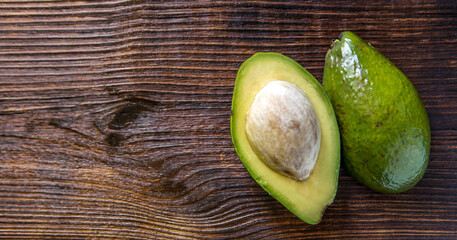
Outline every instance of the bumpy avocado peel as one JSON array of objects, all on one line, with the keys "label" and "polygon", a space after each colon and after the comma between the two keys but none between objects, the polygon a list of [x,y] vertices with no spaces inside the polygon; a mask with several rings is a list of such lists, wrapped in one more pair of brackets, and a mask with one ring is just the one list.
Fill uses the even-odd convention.
[{"label": "bumpy avocado peel", "polygon": [[343,32],[340,37],[326,55],[324,73],[323,85],[331,101],[336,113],[342,138],[342,153],[345,166],[351,175],[363,184],[376,191],[383,193],[397,193],[405,191],[414,186],[423,176],[428,164],[431,137],[429,122],[426,111],[418,93],[408,78],[390,61],[366,42],[352,32]]}]

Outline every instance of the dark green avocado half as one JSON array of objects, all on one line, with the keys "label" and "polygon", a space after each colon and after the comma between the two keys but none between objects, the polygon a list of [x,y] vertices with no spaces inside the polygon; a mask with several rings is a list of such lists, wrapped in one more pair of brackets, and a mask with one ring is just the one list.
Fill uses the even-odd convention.
[{"label": "dark green avocado half", "polygon": [[343,32],[326,56],[324,73],[323,86],[331,101],[336,113],[341,135],[344,164],[350,174],[363,184],[376,191],[383,193],[397,193],[405,191],[414,186],[423,176],[428,164],[431,137],[429,121],[426,111],[417,91],[408,78],[390,61],[366,42],[352,32]]}]

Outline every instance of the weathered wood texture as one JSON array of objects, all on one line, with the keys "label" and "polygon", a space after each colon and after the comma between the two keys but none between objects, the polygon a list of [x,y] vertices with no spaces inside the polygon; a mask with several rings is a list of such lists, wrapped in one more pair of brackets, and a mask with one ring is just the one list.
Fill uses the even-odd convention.
[{"label": "weathered wood texture", "polygon": [[[260,239],[356,239],[445,239],[457,238],[457,1],[452,1],[264,1],[180,1],[112,0],[102,1],[0,0],[0,238],[9,239],[174,239]],[[322,79],[324,57],[331,43],[344,30],[351,30],[363,37],[388,57],[411,78],[423,99],[430,117],[432,132],[432,151],[429,167],[423,180],[412,190],[396,195],[377,194],[358,183],[342,169],[336,202],[328,208],[321,224],[313,226],[303,223],[259,187],[251,178],[239,160],[232,146],[229,125],[232,90],[237,69],[244,60],[257,51],[276,51],[291,57],[307,68],[318,79]]]}]

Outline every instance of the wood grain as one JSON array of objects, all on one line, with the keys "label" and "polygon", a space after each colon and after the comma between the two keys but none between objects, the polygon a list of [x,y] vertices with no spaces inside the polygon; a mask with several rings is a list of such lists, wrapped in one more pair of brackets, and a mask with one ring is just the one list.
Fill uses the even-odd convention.
[{"label": "wood grain", "polygon": [[[98,1],[0,0],[0,239],[324,239],[455,239],[457,235],[457,74],[457,3],[453,1],[239,1],[176,1],[114,0]],[[229,125],[231,98],[236,71],[242,62],[257,51],[276,51],[291,57],[307,68],[318,79],[322,79],[324,57],[331,43],[344,30],[352,30],[364,38],[393,61],[415,84],[427,108],[432,128],[432,151],[429,167],[423,180],[413,189],[398,195],[378,194],[360,185],[342,169],[337,197],[327,210],[321,224],[313,226],[303,223],[266,193],[251,179],[232,147]]]}]

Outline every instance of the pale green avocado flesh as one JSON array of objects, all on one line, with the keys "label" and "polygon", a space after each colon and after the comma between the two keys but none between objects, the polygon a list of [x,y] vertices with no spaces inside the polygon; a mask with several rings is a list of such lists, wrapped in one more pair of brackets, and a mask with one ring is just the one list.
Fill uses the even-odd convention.
[{"label": "pale green avocado flesh", "polygon": [[[310,224],[318,224],[321,220],[324,210],[333,202],[337,189],[340,161],[340,137],[336,119],[332,106],[324,90],[311,74],[293,60],[278,53],[257,53],[242,64],[237,74],[232,101],[231,128],[231,135],[234,147],[240,159],[255,181],[266,191],[302,220]],[[302,181],[294,180],[275,171],[264,163],[254,151],[249,142],[246,132],[246,116],[256,95],[265,85],[276,80],[287,81],[294,84],[300,89],[306,90],[306,94],[313,106],[319,120],[321,131],[321,143],[316,163],[309,177]]]},{"label": "pale green avocado flesh", "polygon": [[429,122],[426,111],[417,91],[407,77],[390,61],[370,45],[352,32],[343,32],[340,40],[336,40],[333,47],[326,55],[323,85],[332,103],[336,113],[341,134],[342,152],[345,167],[353,177],[363,184],[376,191],[384,193],[397,193],[405,191],[414,186],[423,176],[428,163],[431,139]]}]

